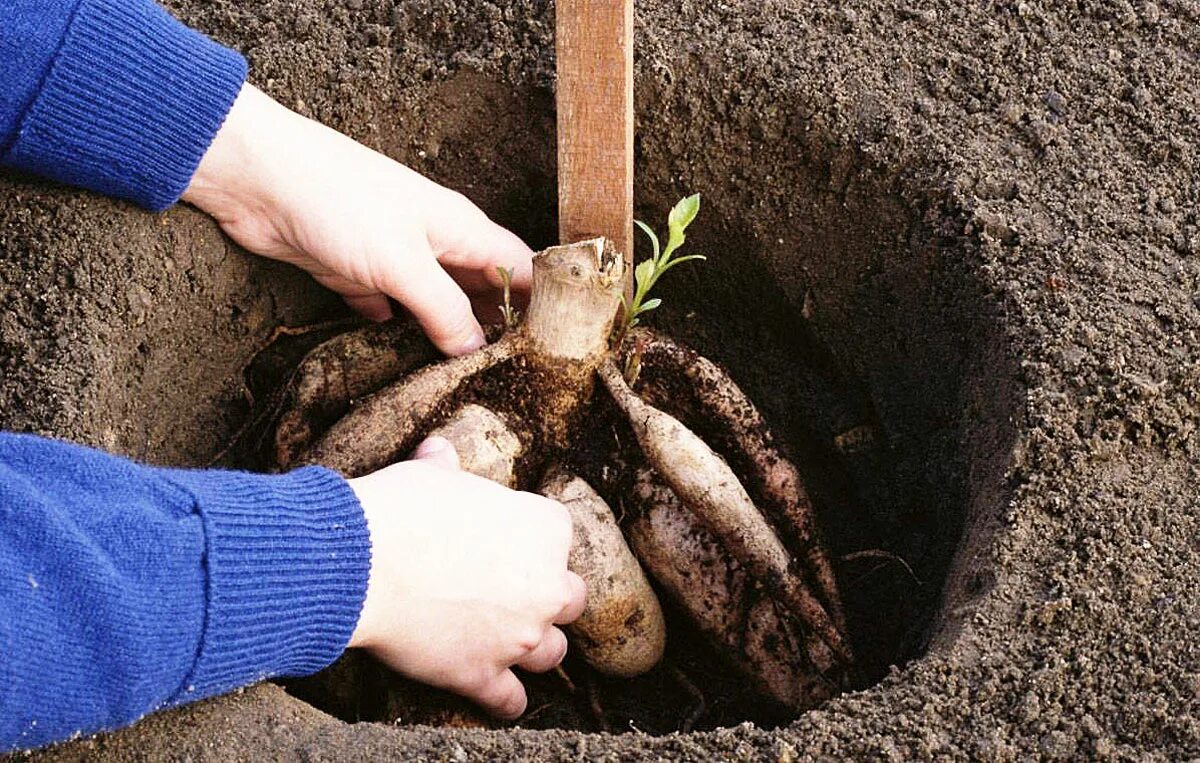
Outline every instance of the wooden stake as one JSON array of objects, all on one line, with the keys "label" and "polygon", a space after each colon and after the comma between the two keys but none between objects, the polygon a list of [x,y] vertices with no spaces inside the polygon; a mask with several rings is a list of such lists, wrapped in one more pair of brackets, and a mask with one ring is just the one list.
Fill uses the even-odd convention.
[{"label": "wooden stake", "polygon": [[610,237],[627,262],[627,290],[631,295],[633,243],[633,165],[634,133],[633,98],[633,0],[557,0],[556,20],[559,220],[560,242],[566,244],[599,236]]}]

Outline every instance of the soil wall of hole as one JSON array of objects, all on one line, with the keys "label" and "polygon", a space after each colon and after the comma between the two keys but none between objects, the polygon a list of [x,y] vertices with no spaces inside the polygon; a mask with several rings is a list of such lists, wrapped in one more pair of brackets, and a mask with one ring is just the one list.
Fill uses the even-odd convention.
[{"label": "soil wall of hole", "polygon": [[[723,89],[716,57],[660,51],[639,73],[638,216],[656,222],[683,193],[701,191],[706,208],[689,242],[710,261],[668,279],[656,323],[729,368],[796,451],[815,494],[851,605],[855,638],[875,679],[934,648],[949,648],[970,602],[990,588],[992,574],[979,560],[1001,519],[1020,388],[1005,334],[973,270],[978,242],[964,231],[963,214],[947,194],[826,128],[818,116],[767,91]],[[290,269],[247,257],[195,211],[180,207],[160,216],[15,176],[0,178],[0,275],[5,301],[0,323],[0,406],[4,428],[56,435],[158,463],[204,465],[230,441],[252,405],[244,385],[244,367],[279,325],[303,325],[345,314],[336,301]],[[441,50],[465,34],[454,22],[417,31],[400,6],[381,3],[363,33],[340,7],[303,25],[265,30],[285,38],[321,38],[343,57],[315,98],[302,95],[325,69],[279,51],[258,61],[267,89],[465,193],[536,246],[551,243],[554,229],[553,97],[545,78],[544,26],[514,24],[530,38],[477,41],[472,49],[507,49],[498,65]],[[428,35],[421,53],[384,55],[398,43],[369,31],[375,27]],[[267,718],[314,718],[270,690],[254,696]],[[863,549],[883,549],[907,561],[912,571],[854,553]],[[412,54],[428,65],[402,77],[394,72]],[[215,11],[178,4],[192,19],[213,21]]]}]

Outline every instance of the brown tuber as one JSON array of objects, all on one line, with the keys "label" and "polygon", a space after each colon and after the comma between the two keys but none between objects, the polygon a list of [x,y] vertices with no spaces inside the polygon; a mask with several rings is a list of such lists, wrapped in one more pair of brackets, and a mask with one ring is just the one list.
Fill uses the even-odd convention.
[{"label": "brown tuber", "polygon": [[[812,505],[795,465],[781,453],[761,414],[740,388],[712,361],[658,333],[647,329],[638,329],[634,340],[647,376],[653,374],[686,381],[685,389],[695,408],[700,410],[710,427],[719,430],[729,452],[740,457],[743,481],[756,493],[785,538],[802,551],[802,562],[814,580],[817,593],[840,630],[845,631],[845,618],[829,555],[819,537]],[[666,393],[647,383],[640,392],[653,404],[675,402]]]},{"label": "brown tuber", "polygon": [[365,475],[401,459],[411,448],[422,427],[435,412],[454,395],[460,385],[482,371],[492,367],[514,355],[518,344],[512,334],[472,354],[428,366],[402,381],[375,393],[340,420],[315,443],[305,459],[335,469],[350,477]]},{"label": "brown tuber", "polygon": [[612,362],[605,362],[598,370],[609,391],[627,416],[645,456],[692,513],[723,541],[728,551],[802,619],[809,624],[843,661],[849,662],[851,657],[839,631],[822,605],[803,584],[803,580],[791,574],[789,553],[766,520],[758,511],[746,491],[725,461],[697,436],[676,419],[646,403],[633,392]]},{"label": "brown tuber", "polygon": [[658,582],[692,619],[700,630],[727,654],[744,654],[741,666],[760,693],[789,708],[801,708],[814,699],[831,692],[822,675],[835,666],[832,655],[824,643],[804,631],[765,591],[755,588],[752,578],[738,561],[725,554],[720,542],[659,478],[649,468],[638,469],[633,496],[638,508],[628,530],[631,544],[639,558],[655,571]]},{"label": "brown tuber", "polygon": [[560,468],[553,467],[538,492],[565,504],[572,517],[575,534],[569,561],[569,567],[588,583],[588,599],[585,611],[569,629],[582,655],[596,669],[609,675],[631,677],[647,672],[661,660],[665,648],[666,626],[659,602],[637,559],[629,547],[608,505],[584,480]]},{"label": "brown tuber", "polygon": [[282,468],[295,464],[314,438],[348,412],[355,401],[376,391],[386,383],[436,359],[436,350],[415,323],[388,322],[345,333],[328,340],[306,355],[293,373],[286,408],[276,427],[276,461]]},{"label": "brown tuber", "polygon": [[462,470],[511,488],[517,488],[517,462],[524,449],[520,439],[497,414],[478,404],[469,404],[458,410],[442,425],[430,432],[429,436],[443,437],[455,447]]}]

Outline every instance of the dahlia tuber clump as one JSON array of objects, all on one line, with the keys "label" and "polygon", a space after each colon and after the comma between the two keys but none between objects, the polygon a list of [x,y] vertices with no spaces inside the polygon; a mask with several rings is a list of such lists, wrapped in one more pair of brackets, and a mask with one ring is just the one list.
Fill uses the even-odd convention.
[{"label": "dahlia tuber clump", "polygon": [[[589,583],[588,609],[569,630],[575,651],[599,672],[627,678],[649,671],[661,660],[668,639],[659,594],[665,594],[742,672],[759,694],[795,711],[812,706],[844,685],[853,662],[832,567],[814,524],[812,508],[796,468],[779,451],[758,411],[720,367],[664,336],[636,326],[638,316],[658,305],[645,294],[672,260],[690,216],[675,210],[669,246],[639,267],[634,302],[624,305],[625,261],[605,238],[550,248],[535,256],[531,302],[519,324],[510,306],[504,314],[511,327],[494,342],[467,356],[430,363],[426,346],[397,340],[406,327],[370,328],[371,341],[350,333],[316,348],[299,367],[291,385],[291,405],[275,432],[278,465],[320,463],[354,478],[404,458],[426,436],[437,433],[455,443],[464,469],[511,487],[533,490],[561,501],[571,511],[577,529],[569,566]],[[601,408],[624,421],[626,437],[599,438],[589,434]],[[715,442],[707,443],[667,410],[701,419]]]}]

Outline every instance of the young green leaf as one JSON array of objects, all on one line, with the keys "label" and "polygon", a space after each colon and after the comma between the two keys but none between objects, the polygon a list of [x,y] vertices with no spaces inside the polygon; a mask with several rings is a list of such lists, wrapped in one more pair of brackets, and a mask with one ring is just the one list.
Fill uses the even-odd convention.
[{"label": "young green leaf", "polygon": [[660,268],[656,276],[656,279],[673,267],[684,262],[691,260],[707,260],[706,256],[702,255],[689,255],[673,259]]},{"label": "young green leaf", "polygon": [[652,259],[656,261],[660,258],[660,243],[658,238],[654,231],[645,222],[638,220],[634,220],[635,224],[647,235],[651,242],[653,252]]},{"label": "young green leaf", "polygon": [[[623,321],[615,340],[616,344],[620,345],[628,331],[640,323],[640,316],[659,307],[663,301],[659,298],[647,299],[649,293],[661,276],[671,268],[683,262],[706,259],[701,255],[689,255],[676,258],[671,257],[686,240],[685,229],[696,219],[700,206],[700,195],[696,194],[685,198],[675,205],[668,217],[669,238],[666,248],[662,250],[660,241],[651,227],[641,221],[634,221],[650,240],[652,247],[652,257],[638,264],[634,270],[635,290],[631,301],[622,296]],[[626,373],[628,378],[631,369],[627,366]]]},{"label": "young green leaf", "polygon": [[656,263],[654,260],[646,260],[637,265],[635,269],[635,283],[637,287],[636,291],[643,296],[653,284],[655,279]]},{"label": "young green leaf", "polygon": [[700,207],[700,194],[695,194],[679,201],[671,211],[668,219],[669,229],[677,228],[681,231],[691,224],[698,214]]},{"label": "young green leaf", "polygon": [[700,206],[700,194],[695,194],[681,200],[671,211],[668,218],[668,227],[669,231],[668,242],[661,259],[668,259],[670,254],[682,246],[686,239],[685,230],[697,216]]}]

